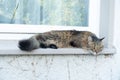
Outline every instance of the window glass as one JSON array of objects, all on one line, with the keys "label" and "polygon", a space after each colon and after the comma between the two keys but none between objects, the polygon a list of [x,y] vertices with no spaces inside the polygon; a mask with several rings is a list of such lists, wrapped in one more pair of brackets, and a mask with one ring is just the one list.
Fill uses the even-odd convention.
[{"label": "window glass", "polygon": [[47,25],[51,25],[74,26],[88,26],[89,4],[89,0],[0,0],[0,23],[18,24],[30,24]]}]

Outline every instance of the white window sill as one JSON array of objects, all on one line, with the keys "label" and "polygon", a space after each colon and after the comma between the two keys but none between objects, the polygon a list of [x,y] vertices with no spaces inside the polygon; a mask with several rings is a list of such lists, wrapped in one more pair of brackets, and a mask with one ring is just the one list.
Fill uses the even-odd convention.
[{"label": "white window sill", "polygon": [[[30,52],[22,51],[18,48],[18,41],[16,40],[0,40],[0,55],[32,55],[47,54],[92,54],[87,51],[81,49],[71,48],[66,48],[52,49],[37,49]],[[112,54],[116,53],[116,51],[114,47],[110,47],[112,48],[106,48],[101,52],[99,53],[102,54]]]}]

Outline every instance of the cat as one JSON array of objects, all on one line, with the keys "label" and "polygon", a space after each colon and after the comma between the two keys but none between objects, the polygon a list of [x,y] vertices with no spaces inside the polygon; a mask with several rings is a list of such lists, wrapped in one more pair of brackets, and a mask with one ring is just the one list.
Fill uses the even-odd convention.
[{"label": "cat", "polygon": [[45,33],[40,33],[29,38],[30,39],[20,40],[18,44],[19,44],[19,48],[22,50],[27,51],[31,51],[35,49],[42,48],[51,48],[55,49],[60,48],[81,48],[85,50],[92,51],[93,53],[95,52],[96,54],[103,50],[104,46],[102,42],[102,41],[104,38],[99,39],[94,33],[88,31],[84,31],[70,30],[64,30],[58,31],[60,30],[53,30],[55,31],[43,32]]}]

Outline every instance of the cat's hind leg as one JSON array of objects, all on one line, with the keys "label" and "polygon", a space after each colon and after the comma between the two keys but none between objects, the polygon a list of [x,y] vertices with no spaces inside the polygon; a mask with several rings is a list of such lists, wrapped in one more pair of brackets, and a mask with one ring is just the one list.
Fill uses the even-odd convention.
[{"label": "cat's hind leg", "polygon": [[48,47],[48,48],[57,49],[58,47],[54,44],[50,44]]}]

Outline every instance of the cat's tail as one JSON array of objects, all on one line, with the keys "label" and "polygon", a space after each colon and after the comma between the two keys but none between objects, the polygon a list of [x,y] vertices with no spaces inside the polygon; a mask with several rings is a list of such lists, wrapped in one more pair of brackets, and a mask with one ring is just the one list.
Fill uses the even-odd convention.
[{"label": "cat's tail", "polygon": [[31,51],[40,47],[40,43],[38,41],[35,37],[31,37],[30,39],[21,40],[18,42],[18,46],[21,50],[26,51]]}]

